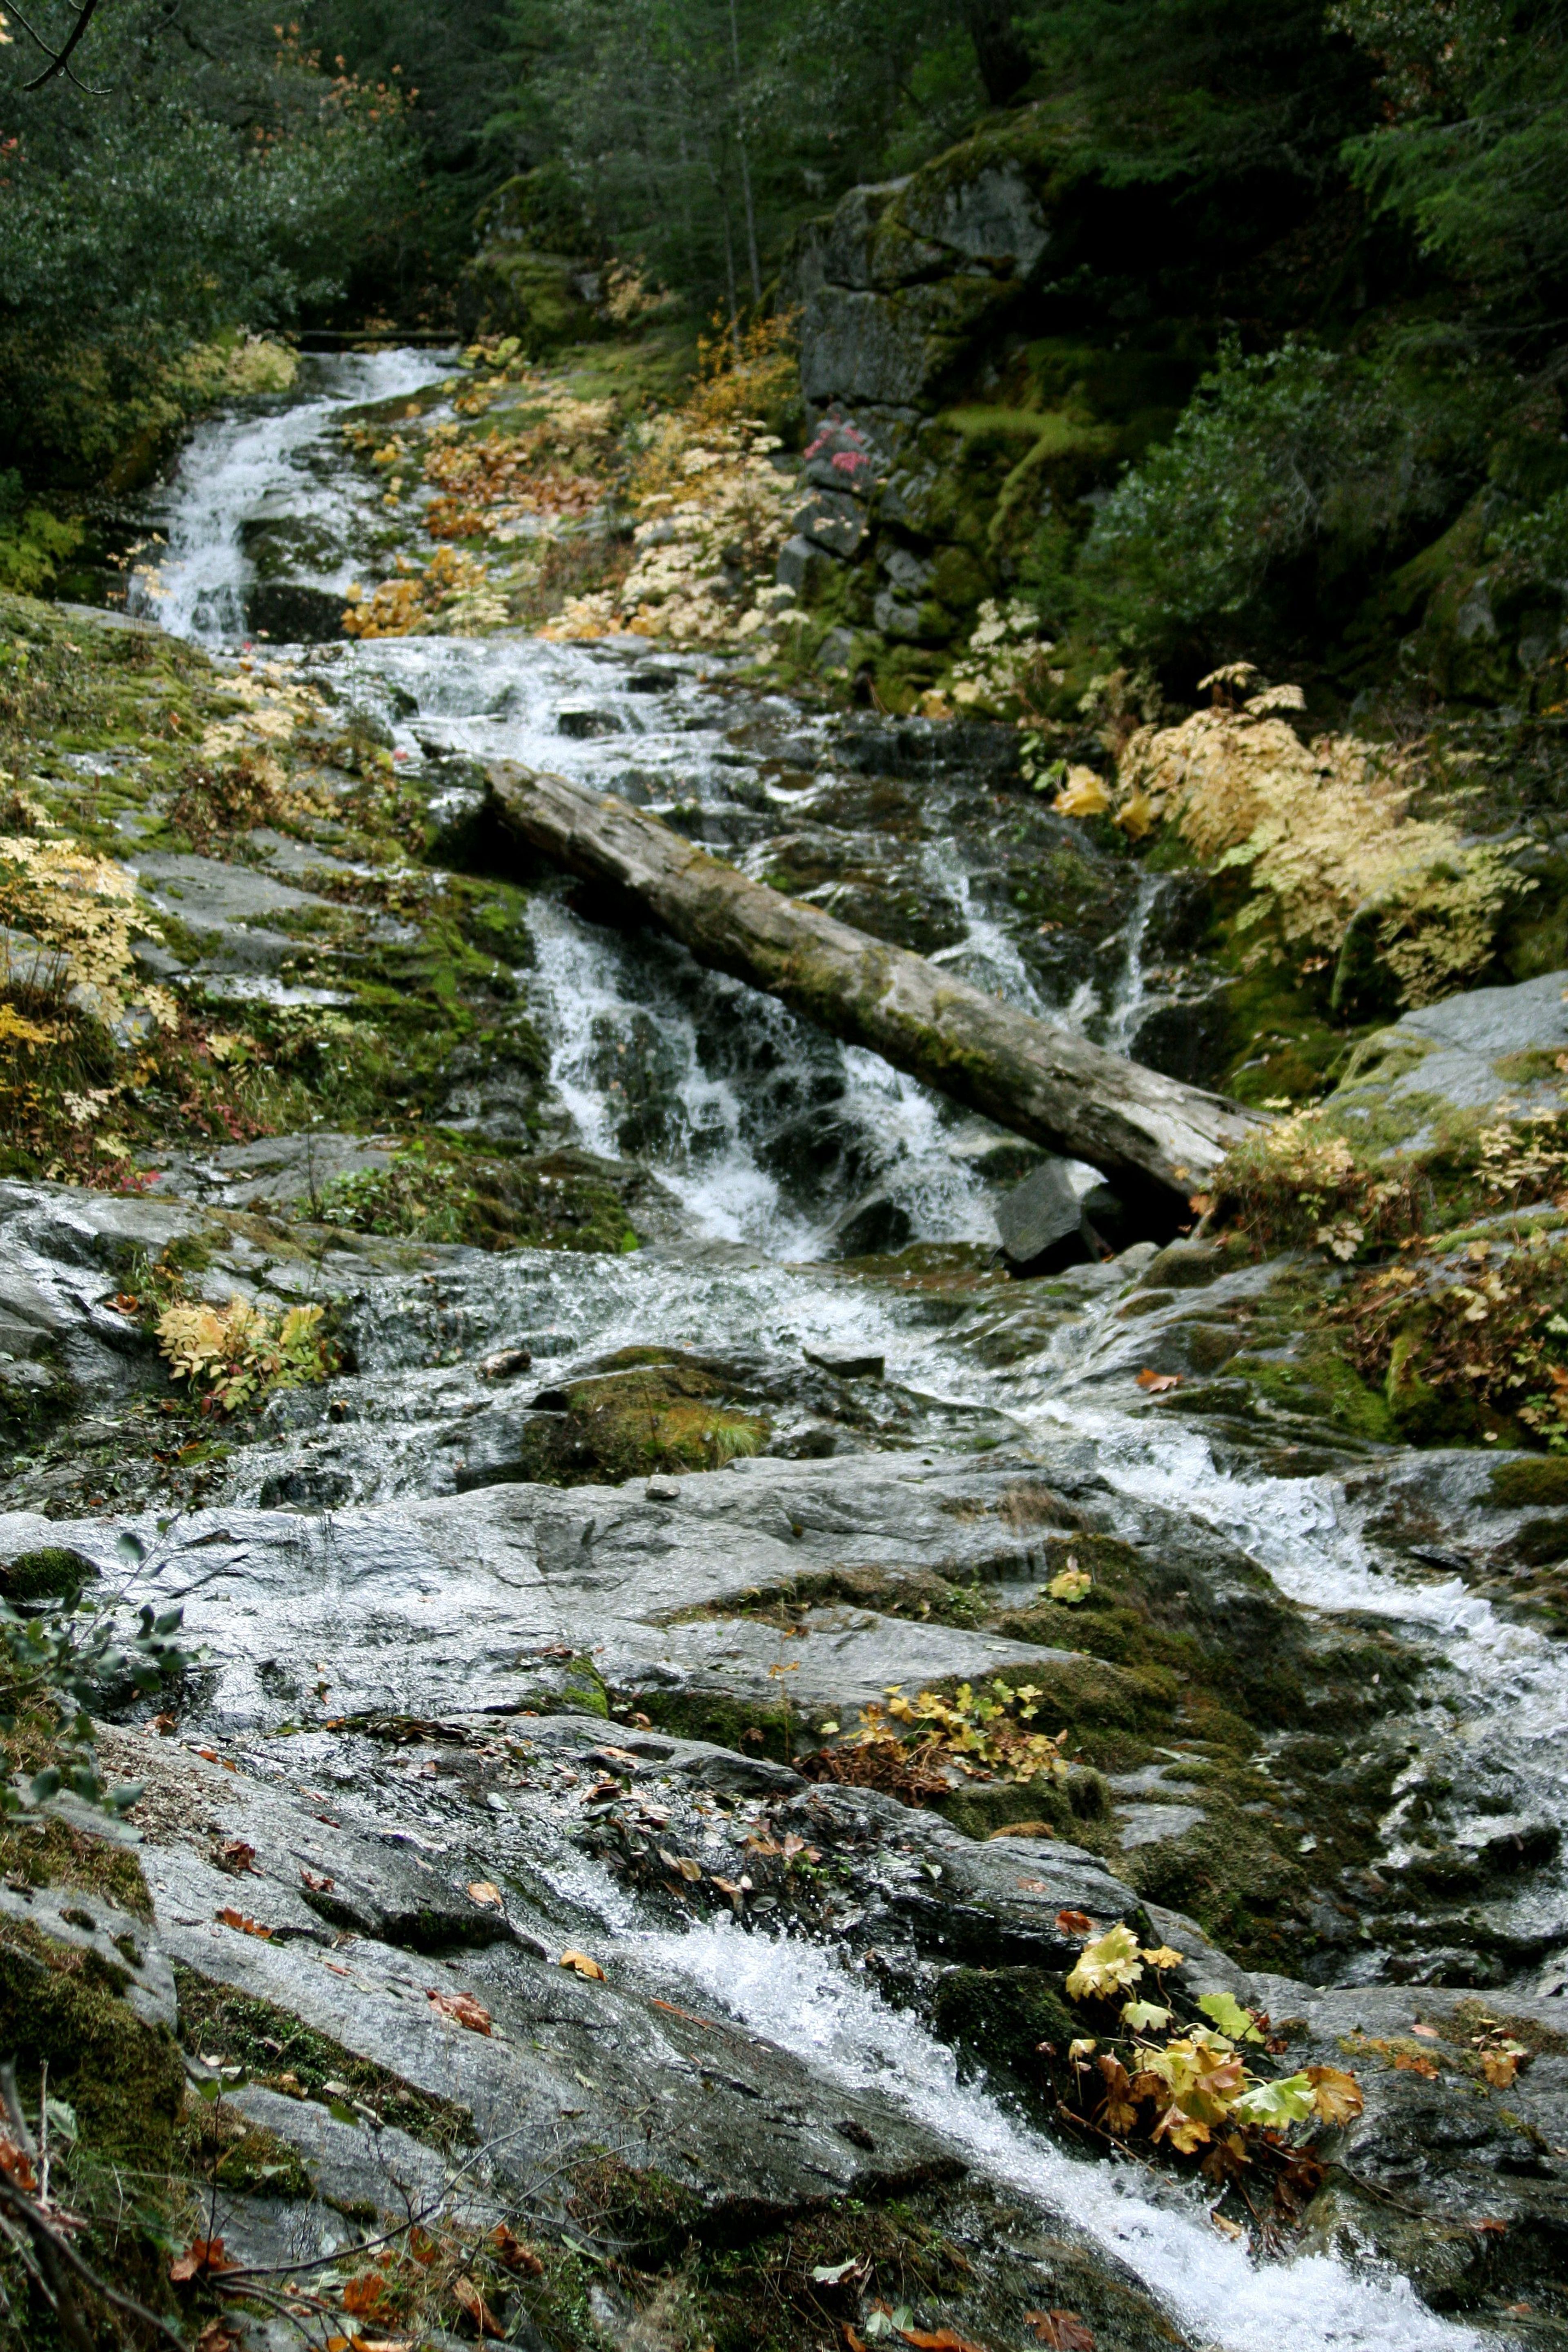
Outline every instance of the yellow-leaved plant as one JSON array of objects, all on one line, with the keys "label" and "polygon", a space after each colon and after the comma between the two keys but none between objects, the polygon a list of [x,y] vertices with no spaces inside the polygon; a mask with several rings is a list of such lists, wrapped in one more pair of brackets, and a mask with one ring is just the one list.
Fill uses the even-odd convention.
[{"label": "yellow-leaved plant", "polygon": [[[1283,2147],[1282,2136],[1299,2123],[1342,2125],[1361,2113],[1363,2100],[1354,2076],[1339,2067],[1311,2066],[1282,2078],[1259,2077],[1247,2063],[1247,2047],[1265,2044],[1267,2019],[1243,2006],[1231,1992],[1215,1990],[1197,1999],[1198,2018],[1173,2035],[1167,2032],[1176,2018],[1169,2000],[1130,1998],[1121,2002],[1117,2017],[1126,2037],[1121,2055],[1091,2036],[1074,2040],[1068,2055],[1081,2083],[1092,2058],[1104,2087],[1098,2111],[1100,2125],[1114,2138],[1126,2139],[1142,2130],[1152,2143],[1189,2155],[1206,2149],[1203,2169],[1212,2179],[1225,2183],[1243,2166],[1268,2156],[1285,2179],[1293,2153]],[[1134,1991],[1149,1969],[1157,1979],[1182,1964],[1182,1955],[1168,1946],[1142,1948],[1131,1927],[1121,1922],[1086,1940],[1064,1986],[1073,2001],[1110,2002]]]},{"label": "yellow-leaved plant", "polygon": [[[1424,778],[1418,749],[1397,752],[1342,733],[1322,733],[1304,742],[1290,719],[1305,708],[1300,688],[1286,686],[1250,694],[1234,707],[1225,698],[1173,727],[1143,726],[1130,737],[1118,762],[1116,820],[1136,838],[1162,819],[1173,822],[1194,852],[1214,870],[1246,867],[1256,897],[1239,917],[1240,930],[1273,926],[1272,952],[1309,969],[1338,959],[1352,926],[1370,931],[1406,1006],[1424,1005],[1450,992],[1487,962],[1500,913],[1510,896],[1535,887],[1509,863],[1506,843],[1466,843],[1447,818],[1413,816],[1410,804]],[[1237,665],[1204,681],[1224,698],[1246,689],[1249,666]],[[1254,961],[1271,950],[1259,941]]]},{"label": "yellow-leaved plant", "polygon": [[[166,991],[142,983],[135,973],[131,941],[136,934],[157,938],[156,926],[135,908],[137,878],[125,866],[79,846],[66,837],[46,838],[21,835],[0,836],[0,926],[37,942],[48,961],[44,974],[46,985],[71,988],[81,1007],[107,1022],[121,1016],[131,1000],[145,1007],[163,1028],[177,1026],[178,1010]],[[13,958],[9,950],[0,950],[0,985],[9,975]]]},{"label": "yellow-leaved plant", "polygon": [[200,1394],[205,1409],[230,1414],[278,1389],[319,1383],[331,1375],[332,1352],[323,1328],[324,1314],[321,1306],[292,1307],[277,1318],[237,1297],[222,1308],[202,1302],[177,1302],[165,1308],[156,1324],[160,1348],[174,1380],[187,1381],[193,1394]]},{"label": "yellow-leaved plant", "polygon": [[1069,1768],[1062,1752],[1066,1733],[1051,1736],[1032,1728],[1043,1693],[1031,1684],[1014,1687],[996,1680],[985,1688],[962,1684],[951,1698],[928,1689],[910,1699],[899,1686],[889,1686],[884,1706],[874,1703],[861,1711],[859,1727],[843,1745],[849,1750],[898,1749],[908,1770],[929,1777],[936,1787],[944,1766],[978,1779],[1000,1778],[1022,1784],[1043,1773],[1065,1781]]}]

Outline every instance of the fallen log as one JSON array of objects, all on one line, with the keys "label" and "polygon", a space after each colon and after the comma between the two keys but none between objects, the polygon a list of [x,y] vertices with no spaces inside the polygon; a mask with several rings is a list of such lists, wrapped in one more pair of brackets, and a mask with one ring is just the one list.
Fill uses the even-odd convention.
[{"label": "fallen log", "polygon": [[896,1066],[1050,1151],[1086,1161],[1130,1189],[1187,1195],[1260,1118],[1239,1106],[1107,1053],[1070,1029],[1028,1015],[911,954],[755,882],[652,817],[611,796],[587,793],[558,777],[497,761],[487,773],[508,824],[536,851],[579,877],[625,894],[697,959],[783,1001],[813,1023],[847,1042],[870,1047]]}]

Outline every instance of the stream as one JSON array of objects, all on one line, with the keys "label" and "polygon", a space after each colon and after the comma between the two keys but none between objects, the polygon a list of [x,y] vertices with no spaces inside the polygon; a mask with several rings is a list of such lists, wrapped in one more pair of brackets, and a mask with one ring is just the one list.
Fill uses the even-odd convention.
[{"label": "stream", "polygon": [[[388,1284],[361,1318],[351,1507],[436,1493],[437,1440],[463,1382],[451,1360],[502,1343],[563,1360],[647,1339],[719,1354],[742,1346],[875,1351],[889,1373],[954,1415],[990,1411],[1051,1449],[1078,1440],[1116,1492],[1206,1524],[1262,1562],[1281,1591],[1313,1612],[1395,1625],[1430,1661],[1412,1726],[1453,1782],[1504,1780],[1520,1813],[1560,1822],[1568,1800],[1568,1668],[1559,1647],[1443,1576],[1383,1551],[1364,1537],[1339,1472],[1277,1476],[1188,1422],[1140,1411],[1117,1294],[1085,1284],[1077,1309],[1004,1351],[975,1345],[978,1307],[941,1316],[892,1284],[846,1278],[843,1256],[921,1244],[988,1243],[1007,1139],[863,1052],[842,1049],[743,986],[700,971],[676,949],[597,929],[547,890],[531,902],[535,961],[517,976],[551,1051],[551,1082],[573,1139],[599,1154],[643,1160],[682,1204],[704,1246],[616,1259],[524,1253],[438,1277],[446,1352],[429,1348],[430,1281]],[[1126,2263],[1198,2343],[1243,2352],[1459,2347],[1483,2339],[1427,2310],[1396,2275],[1321,2255],[1258,2263],[1207,2229],[1198,2196],[1068,2157],[955,2074],[952,2054],[825,1947],[716,1924],[678,1933],[643,1918],[635,1897],[585,1860],[567,1865],[571,1891],[626,1953],[846,2084],[873,2084],[946,2137],[976,2168],[1033,2199]],[[723,665],[639,641],[572,645],[509,635],[267,649],[391,729],[404,772],[429,777],[438,811],[457,821],[475,796],[461,762],[500,755],[626,796],[760,872],[773,837],[799,823],[856,859],[871,854],[842,733],[816,713],[726,688]],[[210,421],[194,435],[158,508],[163,593],[141,608],[220,656],[246,644],[247,528],[258,519],[307,512],[341,551],[311,576],[342,589],[374,542],[375,492],[342,457],[338,428],[345,407],[409,394],[439,372],[426,356],[393,353],[308,363],[300,396]],[[975,774],[944,769],[937,730],[903,730],[900,774],[923,744],[920,832],[878,845],[931,910],[936,960],[1026,1008],[1073,1020],[1120,1050],[1136,1041],[1160,885],[1140,882],[1087,961],[1054,969],[1004,916],[971,822]],[[1568,1948],[1568,1874],[1553,1861],[1498,1904],[1498,1918],[1549,1953]],[[285,1432],[238,1468],[234,1500],[251,1507],[296,1442]],[[854,918],[852,898],[832,876],[812,895]],[[1340,1981],[1376,1983],[1383,1963],[1371,1948]],[[1400,1798],[1384,1825],[1391,1860],[1406,1838]],[[1535,1992],[1544,1962],[1521,1963],[1513,1990]]]}]

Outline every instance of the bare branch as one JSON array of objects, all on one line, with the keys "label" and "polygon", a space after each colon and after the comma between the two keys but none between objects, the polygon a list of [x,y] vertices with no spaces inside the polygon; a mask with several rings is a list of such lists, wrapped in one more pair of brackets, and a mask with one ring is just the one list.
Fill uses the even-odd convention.
[{"label": "bare branch", "polygon": [[[32,80],[22,86],[25,91],[35,91],[63,73],[79,88],[84,88],[69,67],[69,59],[87,30],[97,10],[99,0],[81,0],[77,19],[62,47],[57,52],[18,10],[13,10],[24,30],[51,62]],[[88,92],[90,96],[106,94],[101,92]]]}]

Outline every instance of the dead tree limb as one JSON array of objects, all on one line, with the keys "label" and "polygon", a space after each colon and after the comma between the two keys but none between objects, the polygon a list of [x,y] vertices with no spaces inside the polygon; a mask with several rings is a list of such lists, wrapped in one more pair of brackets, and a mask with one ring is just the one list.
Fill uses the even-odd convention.
[{"label": "dead tree limb", "polygon": [[1004,1004],[926,961],[753,881],[655,819],[612,797],[589,794],[558,778],[499,761],[488,769],[492,789],[510,827],[553,865],[626,897],[698,959],[770,994],[843,1041],[872,1048],[896,1066],[1053,1152],[1087,1161],[1132,1191],[1188,1194],[1260,1119],[1239,1106],[1111,1055],[1071,1030]]}]

